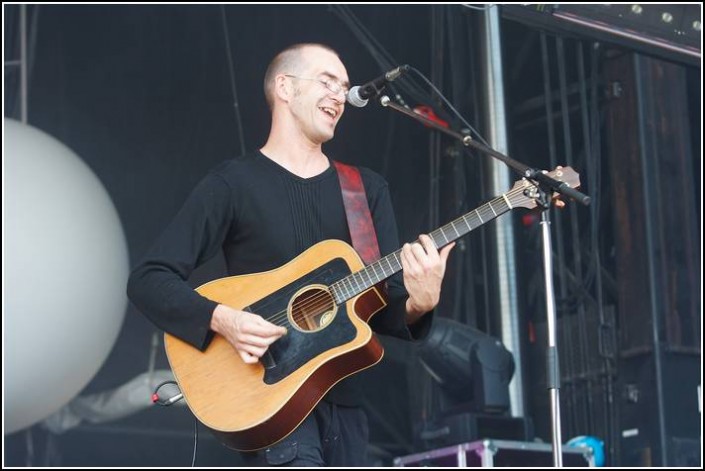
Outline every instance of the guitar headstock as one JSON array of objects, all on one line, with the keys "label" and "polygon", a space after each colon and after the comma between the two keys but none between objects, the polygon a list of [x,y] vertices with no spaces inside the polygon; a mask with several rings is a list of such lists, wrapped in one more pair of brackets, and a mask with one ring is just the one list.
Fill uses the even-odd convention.
[{"label": "guitar headstock", "polygon": [[[523,207],[528,209],[532,209],[538,206],[537,200],[539,193],[536,185],[524,178],[515,183],[511,190],[505,194],[512,207]],[[572,188],[578,188],[580,185],[579,175],[570,167],[558,167],[554,170],[546,174],[554,179],[565,183]],[[558,198],[560,195],[555,192],[552,196],[553,199]]]}]

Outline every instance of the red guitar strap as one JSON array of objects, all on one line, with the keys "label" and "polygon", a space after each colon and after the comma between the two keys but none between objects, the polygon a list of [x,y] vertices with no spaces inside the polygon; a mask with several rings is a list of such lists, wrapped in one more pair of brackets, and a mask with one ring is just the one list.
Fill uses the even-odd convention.
[{"label": "red guitar strap", "polygon": [[376,233],[369,208],[365,191],[359,170],[355,167],[333,161],[336,167],[341,187],[344,204],[353,247],[367,265],[379,259],[380,253]]}]

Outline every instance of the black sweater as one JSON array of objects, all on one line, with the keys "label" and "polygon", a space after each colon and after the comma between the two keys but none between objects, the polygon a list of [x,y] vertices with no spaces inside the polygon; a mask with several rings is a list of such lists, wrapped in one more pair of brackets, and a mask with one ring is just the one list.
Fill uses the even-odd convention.
[{"label": "black sweater", "polygon": [[[299,177],[258,152],[254,152],[236,160],[227,161],[214,169],[198,184],[172,222],[131,274],[128,284],[128,294],[132,302],[158,327],[202,350],[206,348],[212,336],[209,326],[216,303],[203,297],[191,288],[186,281],[197,266],[223,251],[229,275],[247,274],[271,270],[280,267],[317,242],[328,239],[338,239],[351,243],[338,177],[333,165],[319,175],[307,179]],[[382,177],[368,169],[360,169],[381,252],[383,256],[399,248],[397,229],[387,184]],[[410,332],[405,323],[405,302],[407,295],[400,272],[388,280],[389,307],[373,317],[370,324],[376,332],[407,339],[422,337],[428,331],[431,316],[425,316]],[[327,395],[328,400],[349,405],[357,403],[357,393],[349,380],[344,380]]]}]

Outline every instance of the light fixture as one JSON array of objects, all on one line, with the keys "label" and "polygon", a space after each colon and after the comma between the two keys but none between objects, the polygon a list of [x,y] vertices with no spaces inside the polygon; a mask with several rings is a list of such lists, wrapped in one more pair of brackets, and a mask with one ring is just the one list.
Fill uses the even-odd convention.
[{"label": "light fixture", "polygon": [[499,340],[472,327],[450,319],[437,317],[427,339],[420,349],[420,357],[423,365],[452,400],[459,404],[469,405],[469,409],[477,412],[500,413],[507,411],[510,406],[508,385],[512,378],[515,366],[512,354],[507,350]]}]

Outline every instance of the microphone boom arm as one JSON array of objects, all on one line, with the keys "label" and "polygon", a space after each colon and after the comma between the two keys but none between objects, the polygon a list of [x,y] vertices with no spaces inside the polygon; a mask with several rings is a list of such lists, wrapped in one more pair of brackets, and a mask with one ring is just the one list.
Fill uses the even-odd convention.
[{"label": "microphone boom arm", "polygon": [[426,125],[444,133],[458,140],[467,147],[472,147],[482,152],[490,155],[502,161],[522,176],[533,180],[554,192],[562,194],[571,198],[586,206],[590,204],[590,197],[558,180],[553,179],[541,171],[534,169],[523,164],[472,139],[469,135],[463,134],[441,125],[392,101],[387,95],[380,97],[380,104],[385,107],[391,108],[420,122]]},{"label": "microphone boom arm", "polygon": [[462,134],[449,128],[447,128],[428,118],[396,103],[392,101],[387,95],[380,97],[380,103],[382,106],[391,108],[416,120],[421,122],[421,123],[447,134],[461,141],[465,146],[469,146],[472,139],[469,135]]}]

